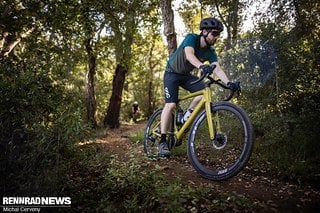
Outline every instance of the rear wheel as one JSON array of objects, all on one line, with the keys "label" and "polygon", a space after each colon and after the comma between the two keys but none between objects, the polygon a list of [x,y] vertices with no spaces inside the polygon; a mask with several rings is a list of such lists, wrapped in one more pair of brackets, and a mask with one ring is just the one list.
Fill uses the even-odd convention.
[{"label": "rear wheel", "polygon": [[161,135],[160,120],[161,122],[161,114],[163,109],[159,109],[155,111],[150,118],[147,125],[144,136],[144,151],[147,155],[148,157],[153,158],[157,158],[159,153],[158,150],[158,146],[160,141]]},{"label": "rear wheel", "polygon": [[[144,150],[148,157],[158,157],[159,152],[158,151],[158,147],[161,137],[161,114],[163,109],[158,109],[153,113],[148,122],[144,137]],[[169,124],[169,128],[167,134],[167,140],[168,146],[170,150],[176,145],[176,140],[174,134],[174,118],[173,113]]]},{"label": "rear wheel", "polygon": [[192,126],[189,136],[188,147],[188,156],[191,163],[198,173],[204,177],[213,180],[224,180],[232,177],[238,173],[245,165],[249,159],[253,147],[252,130],[252,125],[245,111],[240,107],[229,102],[220,102],[211,106],[212,116],[214,127],[215,136],[213,140],[210,139],[207,118],[205,111],[199,114]]}]

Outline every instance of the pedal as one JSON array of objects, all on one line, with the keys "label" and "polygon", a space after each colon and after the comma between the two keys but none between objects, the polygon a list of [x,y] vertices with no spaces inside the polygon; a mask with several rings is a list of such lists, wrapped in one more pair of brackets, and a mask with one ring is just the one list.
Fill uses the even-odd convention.
[{"label": "pedal", "polygon": [[156,140],[156,136],[152,135],[148,137],[149,140],[153,142],[157,141]]}]

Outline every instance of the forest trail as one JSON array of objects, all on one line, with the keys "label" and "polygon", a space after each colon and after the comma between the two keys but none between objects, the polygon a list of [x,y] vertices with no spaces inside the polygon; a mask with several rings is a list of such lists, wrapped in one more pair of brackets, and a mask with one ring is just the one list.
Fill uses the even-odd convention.
[{"label": "forest trail", "polygon": [[163,159],[156,161],[148,159],[144,157],[143,146],[141,143],[134,143],[129,140],[129,137],[139,132],[144,131],[146,124],[144,121],[136,124],[122,124],[119,129],[108,129],[106,133],[99,139],[99,143],[102,147],[101,150],[118,156],[119,160],[125,161],[132,153],[142,164],[146,164],[148,169],[152,169],[156,166],[166,175],[168,179],[173,179],[180,178],[182,183],[191,186],[203,186],[212,188],[219,192],[224,193],[229,192],[244,196],[254,202],[267,207],[272,211],[277,212],[320,212],[320,188],[316,189],[310,186],[304,186],[282,181],[262,170],[258,171],[250,168],[250,160],[248,166],[236,176],[226,181],[222,181],[218,182],[205,179],[198,175],[189,162],[187,158],[187,154],[183,157],[172,156],[167,159]]}]

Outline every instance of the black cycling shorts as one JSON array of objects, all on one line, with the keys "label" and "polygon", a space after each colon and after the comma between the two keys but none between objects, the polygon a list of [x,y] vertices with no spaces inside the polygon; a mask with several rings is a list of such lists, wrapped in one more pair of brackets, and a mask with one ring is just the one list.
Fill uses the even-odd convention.
[{"label": "black cycling shorts", "polygon": [[177,103],[178,101],[179,86],[189,91],[190,92],[195,92],[201,90],[205,88],[205,84],[201,81],[195,84],[190,84],[198,79],[199,78],[195,76],[190,74],[186,75],[179,74],[172,72],[165,72],[164,77],[164,88],[165,102],[168,103]]}]

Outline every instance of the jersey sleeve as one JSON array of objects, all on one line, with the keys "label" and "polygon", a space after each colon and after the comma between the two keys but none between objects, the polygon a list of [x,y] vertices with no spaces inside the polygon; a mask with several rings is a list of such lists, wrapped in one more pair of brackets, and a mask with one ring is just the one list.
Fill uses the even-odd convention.
[{"label": "jersey sleeve", "polygon": [[189,46],[189,47],[193,47],[196,51],[196,55],[200,61],[209,61],[211,65],[211,63],[216,62],[218,61],[218,57],[214,48],[212,47],[209,48],[209,49],[202,51],[197,51],[197,49],[201,49],[200,46],[199,41],[200,43],[199,39],[196,34],[188,34],[183,42],[183,48]]},{"label": "jersey sleeve", "polygon": [[193,47],[195,50],[196,46],[196,36],[193,34],[188,34],[184,40],[183,43],[183,47],[190,46],[188,47]]}]

